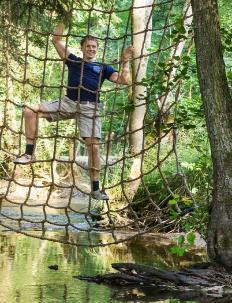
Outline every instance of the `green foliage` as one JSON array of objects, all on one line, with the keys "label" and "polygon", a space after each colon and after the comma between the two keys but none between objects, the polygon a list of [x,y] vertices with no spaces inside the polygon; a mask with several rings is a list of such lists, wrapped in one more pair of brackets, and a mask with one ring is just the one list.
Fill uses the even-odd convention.
[{"label": "green foliage", "polygon": [[221,26],[221,37],[223,46],[224,54],[224,59],[226,67],[227,77],[230,87],[231,89],[232,87],[232,61],[231,57],[232,49],[232,21],[231,17],[232,5],[230,1],[223,0],[219,0],[219,7]]},{"label": "green foliage", "polygon": [[232,52],[232,46],[231,42],[232,38],[232,27],[228,27],[226,28],[222,27],[221,30],[221,34],[223,45],[224,50],[229,53]]},{"label": "green foliage", "polygon": [[185,129],[189,129],[198,127],[199,126],[204,126],[205,124],[203,106],[201,99],[199,97],[197,98],[192,99],[183,97],[181,101],[178,105],[177,112],[177,118],[176,120],[178,124],[179,125]]},{"label": "green foliage", "polygon": [[170,252],[179,256],[182,257],[187,250],[188,248],[193,247],[195,243],[195,239],[196,237],[194,233],[192,232],[186,233],[188,234],[178,236],[178,237],[176,240],[176,245],[175,245],[170,248]]},{"label": "green foliage", "polygon": [[[177,173],[176,159],[173,155],[168,157],[161,165],[162,177],[158,170],[152,171],[157,162],[157,152],[155,148],[150,150],[144,158],[143,173],[150,171],[152,172],[144,176],[143,181],[135,197],[134,204],[134,208],[143,219],[146,213],[155,212],[156,210],[153,205],[146,197],[148,191],[154,201],[161,207],[166,209],[169,219],[174,220],[178,219],[180,230],[187,232],[191,230],[197,230],[205,238],[208,221],[208,202],[211,198],[212,184],[212,165],[210,156],[209,145],[206,135],[205,127],[201,127],[200,124],[194,128],[189,129],[187,134],[185,128],[179,129],[179,139],[177,143],[178,159],[182,175],[187,179],[189,191],[186,191],[186,187],[183,183],[183,177]],[[169,151],[168,145],[161,147],[159,159],[162,159]],[[169,189],[167,191],[166,182],[173,194],[171,196]],[[194,197],[195,204],[192,202]]]},{"label": "green foliage", "polygon": [[[167,60],[159,62],[155,70],[155,74],[149,78],[143,79],[140,84],[147,87],[148,91],[149,98],[151,99],[170,91],[180,80],[184,80],[189,79],[188,72],[189,60],[190,60],[189,56],[185,55],[181,57],[178,56],[174,56]],[[174,77],[169,82],[169,78],[173,72],[174,73]]]}]

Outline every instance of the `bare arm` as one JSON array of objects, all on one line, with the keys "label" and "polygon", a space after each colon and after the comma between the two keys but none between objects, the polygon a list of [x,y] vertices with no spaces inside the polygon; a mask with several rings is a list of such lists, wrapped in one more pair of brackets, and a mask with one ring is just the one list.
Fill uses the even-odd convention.
[{"label": "bare arm", "polygon": [[129,84],[131,79],[130,75],[129,60],[132,55],[133,51],[133,46],[128,46],[124,51],[122,57],[122,69],[120,73],[116,72],[113,73],[110,78],[110,81],[120,84],[125,84],[125,85]]},{"label": "bare arm", "polygon": [[64,24],[62,23],[60,23],[55,30],[55,33],[54,31],[52,41],[61,59],[65,60],[69,56],[70,52],[67,47],[62,41],[62,37],[64,30]]}]

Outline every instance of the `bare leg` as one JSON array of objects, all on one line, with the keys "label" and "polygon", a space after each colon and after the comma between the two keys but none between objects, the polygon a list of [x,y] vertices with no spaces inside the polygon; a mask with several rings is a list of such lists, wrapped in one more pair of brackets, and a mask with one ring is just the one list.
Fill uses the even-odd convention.
[{"label": "bare leg", "polygon": [[99,143],[99,139],[94,137],[90,137],[92,138],[85,138],[85,140],[87,145],[88,157],[90,179],[92,183],[92,197],[97,200],[109,200],[109,198],[105,192],[100,191],[99,186],[100,168],[100,164]]},{"label": "bare leg", "polygon": [[31,108],[33,109],[26,107],[24,110],[25,127],[26,143],[29,144],[34,144],[35,138],[37,134],[38,128],[38,122],[39,118],[45,118],[50,116],[48,115],[50,114],[38,112],[41,111],[41,105],[36,105]]},{"label": "bare leg", "polygon": [[34,155],[35,141],[37,134],[38,126],[38,122],[39,118],[43,117],[43,118],[51,116],[48,113],[44,112],[40,112],[42,107],[42,105],[36,105],[30,108],[26,106],[24,109],[25,131],[26,141],[26,146],[25,153],[17,157],[14,161],[15,164],[27,164],[33,162],[35,159]]},{"label": "bare leg", "polygon": [[89,137],[91,138],[85,138],[85,141],[87,145],[88,157],[89,168],[90,176],[90,180],[93,181],[99,181],[100,173],[100,164],[99,145],[99,139],[94,137]]},{"label": "bare leg", "polygon": [[27,107],[24,110],[25,129],[26,141],[27,144],[34,144],[34,140],[36,136],[38,125],[38,114],[39,106],[35,106],[34,108],[33,106],[34,111],[31,109]]}]

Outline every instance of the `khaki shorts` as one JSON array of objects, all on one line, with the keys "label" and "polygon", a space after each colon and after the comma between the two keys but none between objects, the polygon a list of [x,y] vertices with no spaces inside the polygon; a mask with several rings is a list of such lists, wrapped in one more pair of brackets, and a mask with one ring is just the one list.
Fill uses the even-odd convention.
[{"label": "khaki shorts", "polygon": [[86,101],[84,102],[76,102],[70,99],[65,95],[61,101],[47,102],[42,104],[41,109],[45,112],[49,112],[50,117],[46,119],[51,122],[59,120],[72,119],[76,119],[79,129],[81,138],[87,138],[92,137],[101,138],[101,121],[99,115],[100,104],[95,103]]}]

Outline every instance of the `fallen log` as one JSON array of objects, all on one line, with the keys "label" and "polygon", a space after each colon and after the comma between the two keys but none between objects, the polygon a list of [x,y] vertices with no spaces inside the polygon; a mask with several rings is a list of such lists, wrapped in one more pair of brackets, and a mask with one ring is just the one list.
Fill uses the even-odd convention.
[{"label": "fallen log", "polygon": [[[131,263],[115,263],[111,266],[119,272],[100,275],[93,277],[75,276],[75,278],[88,281],[89,282],[101,283],[116,286],[126,286],[140,288],[144,293],[149,292],[150,293],[155,291],[159,298],[162,298],[162,292],[170,292],[176,298],[183,297],[194,299],[201,300],[203,296],[209,299],[199,302],[227,302],[226,299],[228,295],[231,303],[232,285],[232,275],[224,269],[215,265],[216,264],[206,263],[194,266],[177,271],[165,270],[154,267],[147,266]],[[214,301],[209,300],[213,297]]]}]

